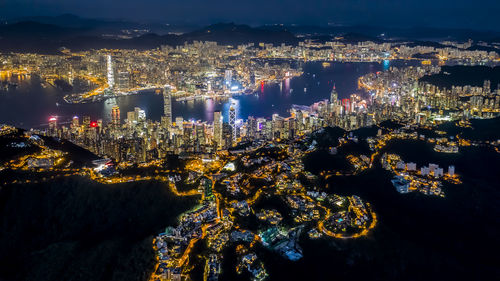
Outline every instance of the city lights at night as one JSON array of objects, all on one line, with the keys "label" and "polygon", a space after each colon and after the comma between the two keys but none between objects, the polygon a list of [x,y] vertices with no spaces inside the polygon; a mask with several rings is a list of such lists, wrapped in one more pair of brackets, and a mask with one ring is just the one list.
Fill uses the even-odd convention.
[{"label": "city lights at night", "polygon": [[320,1],[316,0],[260,1],[113,1],[15,0],[0,4],[0,280],[141,280],[145,281],[324,280],[498,280],[498,266],[491,257],[499,238],[500,192],[500,25],[497,19],[500,4],[494,1]]}]

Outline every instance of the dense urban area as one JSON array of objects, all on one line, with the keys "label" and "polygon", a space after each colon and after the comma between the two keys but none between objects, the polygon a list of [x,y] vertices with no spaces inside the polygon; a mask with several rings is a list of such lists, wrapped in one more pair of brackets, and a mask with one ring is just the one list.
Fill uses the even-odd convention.
[{"label": "dense urban area", "polygon": [[[49,117],[48,126],[23,131],[8,124],[1,125],[0,136],[10,138],[9,147],[27,152],[2,164],[0,171],[9,170],[22,174],[24,178],[5,178],[1,184],[37,183],[60,177],[81,176],[103,184],[111,184],[151,180],[162,182],[177,196],[200,198],[196,207],[182,214],[175,225],[170,226],[156,236],[152,246],[156,253],[156,264],[150,280],[187,280],[196,263],[204,263],[203,280],[218,280],[225,249],[233,244],[238,262],[233,266],[238,274],[249,274],[252,280],[264,280],[269,277],[265,263],[254,249],[263,247],[291,261],[303,259],[303,252],[297,240],[305,232],[310,239],[355,239],[368,235],[379,223],[374,207],[358,195],[345,196],[326,192],[323,187],[328,178],[336,176],[356,176],[379,164],[394,176],[392,183],[400,194],[413,192],[435,197],[447,197],[442,183],[461,184],[461,176],[453,164],[431,163],[421,166],[384,149],[393,140],[416,141],[432,145],[435,152],[454,154],[469,146],[488,146],[500,153],[500,140],[484,142],[441,131],[438,126],[448,122],[460,128],[470,128],[472,119],[491,119],[500,115],[500,86],[486,79],[481,84],[445,87],[428,82],[425,78],[442,73],[444,65],[497,65],[500,61],[498,52],[468,49],[472,43],[441,42],[441,47],[413,44],[364,42],[348,44],[337,41],[321,43],[306,40],[296,45],[250,44],[227,46],[211,42],[194,42],[175,47],[167,46],[151,50],[97,50],[77,52],[62,48],[60,55],[48,55],[9,53],[0,55],[0,76],[39,76],[47,87],[70,85],[77,79],[87,81],[88,89],[80,93],[67,93],[63,100],[71,104],[99,102],[110,98],[128,95],[140,95],[146,89],[163,96],[163,115],[159,121],[149,119],[144,108],[137,107],[122,120],[119,106],[113,106],[108,119],[97,119],[93,116],[76,116],[71,120],[62,120],[57,116]],[[311,61],[322,63],[325,67],[334,62],[380,62],[388,61],[413,61],[411,66],[395,66],[359,77],[358,86],[362,93],[339,99],[334,80],[331,85],[330,98],[310,105],[293,105],[287,117],[273,114],[271,118],[250,116],[244,120],[237,118],[237,106],[230,105],[228,120],[224,119],[221,111],[213,112],[213,121],[187,120],[173,114],[172,102],[202,99],[230,99],[234,96],[258,94],[266,83],[277,83],[303,74],[303,65]],[[334,157],[341,156],[347,163],[344,169],[323,168],[316,174],[305,168],[304,159],[318,152]],[[91,165],[77,166],[69,153],[46,144],[56,141],[60,145],[75,144],[97,155]],[[272,198],[284,203],[289,213],[259,204],[262,200]],[[343,131],[326,146],[320,138],[330,135],[332,128],[339,128]],[[353,131],[364,128],[375,128],[374,135],[362,136]],[[365,142],[368,148],[358,152],[343,153],[347,147],[361,147]],[[3,89],[17,86],[13,83],[2,83]],[[177,167],[171,165],[173,157],[180,163]]]}]

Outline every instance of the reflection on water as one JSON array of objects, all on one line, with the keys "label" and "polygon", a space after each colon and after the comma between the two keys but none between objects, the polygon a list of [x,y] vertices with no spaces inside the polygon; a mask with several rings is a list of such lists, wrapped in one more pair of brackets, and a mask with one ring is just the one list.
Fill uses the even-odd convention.
[{"label": "reflection on water", "polygon": [[[300,77],[285,80],[280,83],[263,84],[259,92],[251,95],[237,96],[229,100],[197,100],[182,102],[173,102],[172,109],[174,118],[180,116],[188,120],[201,120],[212,121],[214,111],[221,110],[227,123],[230,103],[236,102],[237,118],[246,118],[251,115],[257,117],[271,117],[274,112],[288,117],[288,111],[292,104],[309,105],[320,100],[328,98],[334,82],[340,98],[345,98],[354,93],[358,92],[357,85],[358,77],[371,72],[382,71],[395,62],[384,61],[383,65],[376,63],[332,63],[326,67],[322,67],[321,63],[308,63],[303,68],[304,74]],[[159,120],[163,112],[163,101],[161,95],[148,91],[135,95],[111,99],[102,102],[89,104],[66,104],[62,99],[64,93],[52,87],[42,87],[41,82],[38,78],[32,77],[24,80],[19,80],[17,89],[4,92],[0,92],[0,123],[7,123],[24,128],[39,127],[47,122],[48,118],[53,115],[59,116],[60,123],[68,121],[74,116],[89,116],[93,119],[110,120],[111,108],[116,105],[120,106],[121,118],[125,120],[127,111],[133,111],[136,106],[145,110],[148,118],[154,120]]]},{"label": "reflection on water", "polygon": [[383,70],[385,71],[389,69],[390,65],[390,61],[388,60],[384,60],[383,63]]}]

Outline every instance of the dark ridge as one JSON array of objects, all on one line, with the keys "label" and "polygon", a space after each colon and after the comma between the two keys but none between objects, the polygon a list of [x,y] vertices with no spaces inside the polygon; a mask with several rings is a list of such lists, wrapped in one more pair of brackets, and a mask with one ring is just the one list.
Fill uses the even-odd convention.
[{"label": "dark ridge", "polygon": [[[298,44],[299,38],[294,34],[320,42],[331,40],[338,36],[342,36],[345,43],[355,44],[359,42],[368,41],[380,43],[393,38],[409,41],[405,43],[411,46],[421,46],[444,47],[440,44],[432,41],[413,41],[428,38],[436,38],[453,40],[459,38],[466,40],[470,38],[489,42],[495,38],[499,38],[500,33],[462,30],[422,28],[400,29],[363,26],[334,26],[328,27],[306,26],[289,26],[275,25],[256,27],[231,23],[220,23],[208,26],[204,28],[179,35],[172,35],[167,33],[177,30],[190,30],[186,27],[171,27],[158,23],[149,23],[145,24],[116,20],[85,19],[68,14],[55,17],[31,17],[8,21],[7,25],[0,25],[0,52],[32,52],[52,54],[58,53],[59,47],[65,47],[75,50],[82,50],[108,48],[141,49],[152,49],[164,45],[178,46],[185,42],[200,41],[212,41],[226,45],[231,45],[249,43]],[[125,35],[122,31],[128,29],[140,29],[151,34],[134,34],[131,39],[118,39],[111,37],[105,37],[101,35]],[[473,47],[478,49],[489,50],[493,49],[484,47]]]},{"label": "dark ridge", "polygon": [[313,35],[308,38],[315,42],[322,43],[328,42],[329,41],[333,41],[335,38],[335,36],[327,35]]},{"label": "dark ridge", "polygon": [[91,36],[82,36],[66,40],[61,42],[62,46],[66,47],[72,50],[79,51],[79,50],[100,49],[106,48],[111,49],[138,49],[140,50],[156,48],[162,45],[179,45],[183,43],[182,39],[177,35],[166,35],[162,36],[151,33],[129,39],[114,39]]},{"label": "dark ridge", "polygon": [[445,39],[450,40],[467,41],[468,39],[477,40],[485,40],[493,38],[499,36],[500,32],[496,31],[482,31],[469,29],[445,28],[425,27],[419,26],[408,28],[387,28],[386,35],[390,37],[398,37],[407,39],[418,40],[423,40],[438,39],[443,40]]},{"label": "dark ridge", "polygon": [[346,132],[346,131],[338,127],[327,127],[325,128],[317,131],[311,134],[311,138],[310,136],[311,141],[316,141],[317,145],[317,147],[322,148],[324,149],[329,147],[336,146],[339,144],[339,138],[344,136]]},{"label": "dark ridge", "polygon": [[437,54],[436,52],[433,52],[429,53],[418,53],[413,55],[412,57],[418,59],[437,59]]},{"label": "dark ridge", "polygon": [[491,80],[491,89],[495,90],[500,82],[500,66],[493,67],[483,66],[443,66],[440,73],[423,77],[418,81],[427,82],[441,88],[450,88],[453,86],[466,86],[466,85],[482,87],[485,80]]},{"label": "dark ridge", "polygon": [[384,34],[384,38],[390,39],[395,38],[399,40],[419,40],[423,41],[433,39],[443,39],[463,41],[467,41],[468,39],[489,41],[494,40],[493,42],[500,42],[500,32],[496,31],[481,31],[469,29],[438,28],[426,27],[414,27],[404,28],[398,27],[376,26],[359,25],[347,26],[342,25],[332,26],[321,26],[307,25],[293,26],[271,25],[266,25],[265,29],[281,29],[285,28],[289,31],[295,34],[310,35],[324,35],[337,36],[342,34],[353,33],[364,34],[367,36],[378,37]]},{"label": "dark ridge", "polygon": [[56,25],[50,24],[46,24],[33,21],[25,21],[16,23],[0,26],[0,37],[5,38],[14,38],[37,37],[47,37],[56,38],[62,36],[68,36],[72,32],[77,31],[70,28],[61,27]]},{"label": "dark ridge", "polygon": [[[232,45],[246,43],[252,43],[295,44],[299,41],[293,34],[287,31],[270,31],[245,25],[225,24],[215,24],[200,30],[180,35],[169,34],[165,35],[160,35],[153,33],[146,34],[128,39],[112,39],[94,35],[95,31],[90,28],[64,28],[54,25],[29,21],[0,26],[0,51],[7,52],[32,52],[53,54],[58,53],[58,48],[65,47],[74,50],[81,50],[111,48],[136,49],[151,49],[166,45],[177,46],[185,42],[200,41],[214,41],[220,44]],[[36,38],[36,44],[33,43]]]},{"label": "dark ridge", "polygon": [[[77,176],[70,176],[35,184],[20,184],[0,185],[0,280],[148,280],[155,264],[155,253],[152,247],[152,239],[167,226],[176,224],[178,215],[194,205],[196,198],[178,198],[171,193],[165,182],[149,181],[108,185],[96,183],[85,177]],[[34,144],[21,148],[9,144],[26,142],[21,129],[0,137],[0,163],[39,151],[39,146]],[[88,151],[69,142],[47,137],[42,137],[46,146],[68,152],[76,167],[82,167],[98,157]],[[0,171],[0,179],[18,176],[37,177],[29,172],[7,170]],[[178,166],[178,161],[170,164]]]},{"label": "dark ridge", "polygon": [[345,42],[346,43],[356,43],[360,42],[369,41],[379,43],[383,42],[384,41],[380,39],[375,37],[359,33],[348,33],[344,35],[343,34],[341,41]]},{"label": "dark ridge", "polygon": [[[412,41],[414,42],[406,43],[405,44],[405,45],[410,47],[421,46],[431,47],[438,48],[442,48],[449,47],[437,42],[431,41]],[[453,48],[452,46],[451,48]]]},{"label": "dark ridge", "polygon": [[279,43],[296,44],[298,41],[296,37],[290,32],[283,30],[268,30],[260,28],[253,28],[247,25],[239,25],[232,23],[219,23],[217,24],[211,25],[199,30],[184,34],[182,37],[186,41],[200,40],[201,41],[214,41],[223,44],[259,43],[261,42],[266,43]]},{"label": "dark ridge", "polygon": [[188,209],[193,202],[188,199],[175,198],[161,182],[141,182],[116,185],[107,185],[97,184],[86,179],[74,177],[31,185],[15,185],[3,187],[0,192],[0,275],[11,280],[148,280],[149,275],[153,269],[155,254],[152,248],[152,238],[167,226],[176,224],[176,216]]},{"label": "dark ridge", "polygon": [[479,45],[474,45],[470,47],[466,50],[477,51],[496,52],[498,54],[500,54],[500,49],[492,47],[483,46]]}]

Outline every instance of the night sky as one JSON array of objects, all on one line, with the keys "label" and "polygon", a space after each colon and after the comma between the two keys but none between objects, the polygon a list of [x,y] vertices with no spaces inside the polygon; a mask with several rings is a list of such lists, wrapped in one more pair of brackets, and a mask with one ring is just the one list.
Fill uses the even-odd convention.
[{"label": "night sky", "polygon": [[22,16],[45,15],[57,15],[65,13],[70,13],[85,17],[98,18],[119,18],[140,21],[159,21],[177,23],[188,23],[203,24],[224,21],[231,21],[239,23],[254,24],[276,23],[319,24],[323,25],[328,23],[343,24],[360,24],[394,26],[424,26],[500,30],[500,22],[498,18],[500,11],[500,1],[495,0],[338,0],[155,0],[0,0],[0,18],[13,18]]}]

